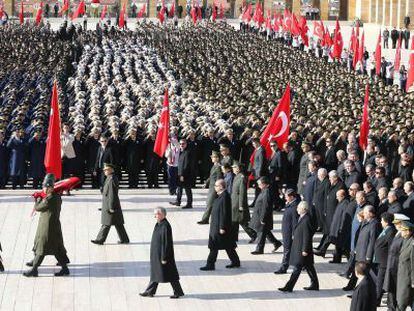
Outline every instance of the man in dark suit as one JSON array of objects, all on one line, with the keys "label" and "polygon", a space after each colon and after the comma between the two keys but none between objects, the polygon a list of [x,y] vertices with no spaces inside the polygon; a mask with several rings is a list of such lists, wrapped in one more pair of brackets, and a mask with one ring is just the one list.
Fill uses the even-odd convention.
[{"label": "man in dark suit", "polygon": [[[356,244],[354,252],[356,253],[354,258],[355,262],[366,262],[371,268],[374,254],[375,241],[380,233],[380,225],[378,221],[375,216],[375,208],[370,205],[365,206],[363,211],[364,219],[360,226],[359,233]],[[354,270],[347,285],[347,286],[343,288],[344,291],[348,291],[354,289],[357,282],[357,278]]]},{"label": "man in dark suit", "polygon": [[376,304],[375,283],[370,276],[370,272],[369,265],[364,262],[357,262],[355,266],[355,275],[361,280],[359,284],[355,289],[352,295],[351,307],[350,310],[353,311],[376,311]]},{"label": "man in dark suit", "polygon": [[331,136],[326,139],[326,150],[324,158],[324,165],[328,172],[332,170],[336,170],[338,165],[338,160],[336,156],[336,151],[337,151],[334,145],[333,144]]},{"label": "man in dark suit", "polygon": [[394,49],[396,48],[396,44],[398,39],[400,35],[398,30],[394,27],[391,32],[392,48]]},{"label": "man in dark suit", "polygon": [[277,142],[271,140],[270,145],[272,152],[269,162],[268,171],[269,175],[270,187],[271,194],[275,195],[273,203],[276,208],[280,208],[281,202],[279,195],[279,189],[281,186],[283,179],[284,181],[286,163],[287,159],[283,155],[281,151],[278,148]]},{"label": "man in dark suit", "polygon": [[109,233],[111,226],[115,226],[117,232],[120,240],[117,242],[120,244],[129,244],[129,239],[124,226],[124,220],[119,198],[118,193],[118,180],[114,172],[114,165],[108,163],[104,163],[103,171],[106,177],[102,193],[103,196],[101,212],[101,222],[102,226],[95,240],[91,240],[92,243],[102,245],[105,241]]},{"label": "man in dark suit", "polygon": [[192,187],[192,177],[191,166],[190,151],[188,148],[186,139],[181,139],[179,144],[181,149],[178,162],[178,181],[177,194],[177,198],[175,202],[170,202],[171,205],[180,206],[182,197],[183,190],[184,188],[187,199],[187,203],[182,209],[192,208],[192,203],[193,199],[191,185]]},{"label": "man in dark suit", "polygon": [[282,222],[283,251],[283,257],[281,265],[279,269],[273,273],[278,274],[285,274],[289,266],[291,250],[293,235],[298,218],[297,207],[301,199],[296,195],[296,192],[292,189],[287,189],[285,193],[285,197],[286,203],[283,215]]},{"label": "man in dark suit", "polygon": [[346,160],[344,163],[345,169],[345,178],[344,183],[347,188],[348,188],[352,185],[350,184],[356,183],[361,184],[361,172],[360,174],[357,170],[354,162],[350,160]]},{"label": "man in dark suit", "polygon": [[289,262],[290,265],[294,266],[292,274],[289,280],[284,287],[278,289],[281,291],[286,292],[291,292],[293,289],[297,281],[302,270],[305,269],[310,277],[311,283],[310,287],[304,287],[305,290],[319,290],[319,283],[316,271],[314,267],[314,261],[312,249],[312,241],[314,233],[314,229],[308,212],[308,206],[307,202],[300,202],[297,208],[297,213],[299,214],[299,218],[295,227],[293,235],[294,236],[292,244],[291,254]]},{"label": "man in dark suit", "polygon": [[255,188],[255,193],[254,200],[252,204],[254,206],[256,200],[260,192],[260,188],[257,186],[257,182],[262,176],[266,176],[267,174],[267,166],[266,153],[264,147],[260,144],[260,140],[257,138],[252,138],[252,142],[254,149],[254,158],[253,163],[251,169],[252,174],[255,180],[256,185]]},{"label": "man in dark suit", "polygon": [[107,137],[102,135],[100,138],[100,146],[98,149],[93,175],[97,178],[101,192],[102,192],[103,187],[105,180],[105,175],[103,171],[104,165],[106,163],[110,164],[114,164],[114,159],[113,154],[111,149],[108,145],[108,139]]},{"label": "man in dark suit", "polygon": [[393,190],[392,190],[388,192],[387,200],[388,198],[388,207],[387,212],[394,214],[397,213],[401,213],[402,209],[402,207],[399,201],[398,200],[396,192]]},{"label": "man in dark suit", "polygon": [[217,197],[214,201],[211,216],[208,246],[210,250],[207,260],[207,265],[199,269],[203,271],[208,271],[215,270],[215,264],[219,250],[225,250],[231,262],[226,268],[236,268],[240,267],[240,260],[235,249],[237,247],[232,228],[232,215],[230,194],[226,191],[224,179],[220,179],[215,182],[215,189],[217,193]]},{"label": "man in dark suit", "polygon": [[255,251],[251,252],[251,254],[256,255],[263,254],[264,251],[265,241],[267,238],[274,246],[274,252],[283,244],[275,238],[271,231],[273,228],[273,205],[272,196],[269,189],[269,180],[265,175],[258,180],[258,186],[261,190],[255,204],[250,223],[250,227],[257,233],[257,237],[258,243]]},{"label": "man in dark suit", "polygon": [[386,271],[387,266],[388,252],[391,245],[393,239],[396,233],[396,229],[392,223],[394,219],[394,215],[386,212],[381,215],[381,225],[383,229],[381,233],[378,237],[375,243],[374,252],[374,257],[373,261],[374,265],[374,271],[376,271],[377,279],[376,285],[377,299],[377,306],[380,306],[383,290],[384,279]]},{"label": "man in dark suit", "polygon": [[159,283],[165,283],[170,282],[173,288],[174,294],[169,298],[176,299],[184,295],[183,291],[180,284],[178,271],[176,265],[174,253],[173,242],[172,229],[170,224],[166,218],[166,210],[161,207],[155,209],[155,217],[157,221],[152,234],[150,253],[151,273],[150,282],[145,291],[139,294],[144,297],[153,297],[155,294]]},{"label": "man in dark suit", "polygon": [[402,206],[402,212],[408,217],[409,217],[411,222],[413,222],[414,220],[414,183],[410,181],[406,181],[404,185],[404,192],[406,193],[407,197]]}]

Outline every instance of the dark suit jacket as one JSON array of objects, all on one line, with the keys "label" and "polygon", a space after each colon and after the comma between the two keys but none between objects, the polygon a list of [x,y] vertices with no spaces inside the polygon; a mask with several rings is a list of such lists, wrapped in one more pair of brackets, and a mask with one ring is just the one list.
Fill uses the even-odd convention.
[{"label": "dark suit jacket", "polygon": [[414,192],[412,192],[407,198],[404,202],[402,206],[403,210],[402,212],[408,217],[410,217],[410,220],[413,221],[414,219]]},{"label": "dark suit jacket", "polygon": [[[261,232],[264,230],[273,230],[273,207],[272,196],[270,192],[269,188],[266,188],[261,191],[256,200],[250,224],[250,227],[257,232]],[[260,223],[263,221],[264,225]]]},{"label": "dark suit jacket", "polygon": [[375,242],[374,253],[374,263],[380,264],[379,265],[379,266],[384,268],[387,266],[388,254],[389,249],[391,245],[393,239],[396,233],[396,228],[395,230],[394,226],[389,226],[383,235],[383,233],[382,232]]},{"label": "dark suit jacket", "polygon": [[95,170],[102,169],[104,165],[104,163],[107,163],[114,164],[114,159],[112,151],[112,149],[107,146],[104,150],[102,147],[99,147],[95,163]]},{"label": "dark suit jacket", "polygon": [[183,176],[184,178],[184,182],[187,180],[191,178],[191,166],[190,155],[190,151],[187,147],[185,150],[181,151],[179,155],[178,166],[178,175],[179,177]]},{"label": "dark suit jacket", "polygon": [[353,311],[376,311],[376,287],[375,283],[369,275],[364,277],[357,287],[355,289],[352,295],[352,298],[350,310]]},{"label": "dark suit jacket", "polygon": [[252,169],[253,176],[257,179],[261,177],[266,175],[267,167],[266,162],[266,158],[265,149],[261,146],[255,151],[254,160],[253,166]]},{"label": "dark suit jacket", "polygon": [[285,245],[289,245],[292,240],[292,238],[293,232],[297,223],[297,220],[299,216],[297,213],[297,206],[301,200],[297,199],[296,199],[290,203],[286,203],[285,209],[283,214],[282,223],[282,230],[283,244]]},{"label": "dark suit jacket", "polygon": [[380,224],[377,219],[373,219],[368,222],[364,221],[364,222],[361,226],[360,230],[356,244],[355,251],[355,256],[356,261],[361,261],[372,262],[373,258],[376,240],[381,231]]}]

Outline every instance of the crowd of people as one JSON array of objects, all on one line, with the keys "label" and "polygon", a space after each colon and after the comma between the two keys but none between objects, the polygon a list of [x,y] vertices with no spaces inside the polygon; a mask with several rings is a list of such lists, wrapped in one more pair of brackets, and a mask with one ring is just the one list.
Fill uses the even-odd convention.
[{"label": "crowd of people", "polygon": [[[138,188],[140,172],[144,170],[148,188],[159,188],[159,174],[163,172],[171,195],[177,195],[172,205],[181,206],[184,190],[187,201],[183,208],[192,208],[192,190],[199,180],[208,190],[205,212],[199,224],[210,224],[209,255],[204,271],[214,270],[218,250],[225,249],[231,261],[227,268],[237,268],[242,264],[235,250],[240,225],[257,245],[252,255],[263,255],[266,240],[270,241],[275,251],[283,244],[283,259],[276,274],[285,274],[290,265],[295,266],[291,278],[281,291],[292,291],[301,271],[305,269],[312,280],[307,290],[320,290],[312,256],[325,256],[330,245],[336,246],[332,263],[341,263],[344,256],[349,260],[343,275],[350,280],[343,290],[355,290],[358,277],[363,278],[352,297],[355,310],[371,310],[381,303],[383,292],[387,292],[388,307],[393,310],[404,310],[414,302],[411,277],[414,210],[413,159],[414,154],[413,93],[406,93],[402,85],[392,85],[386,76],[367,75],[373,56],[366,53],[365,67],[359,72],[350,67],[349,56],[345,51],[340,62],[334,62],[315,39],[308,49],[297,39],[283,33],[269,34],[253,27],[244,27],[242,32],[224,23],[201,23],[195,27],[188,24],[177,27],[144,22],[134,31],[119,31],[112,27],[98,24],[96,31],[87,31],[65,23],[57,33],[45,28],[6,26],[0,29],[2,57],[0,61],[0,187],[5,187],[10,179],[13,188],[25,186],[28,174],[33,178],[33,187],[38,188],[44,177],[43,157],[51,87],[54,79],[59,81],[62,124],[61,145],[64,177],[92,175],[92,187],[108,192],[107,167],[111,168],[117,181],[126,171],[129,188]],[[275,141],[270,142],[271,154],[269,159],[260,137],[287,83],[292,87],[290,136],[281,149]],[[171,132],[169,145],[163,159],[153,151],[165,89],[169,90]],[[370,134],[365,150],[357,142],[366,83],[370,85]],[[273,210],[283,211],[282,243],[273,236]],[[94,244],[103,244],[112,223],[105,222]],[[254,200],[250,205],[254,212],[250,215],[247,194],[249,185],[255,188]],[[122,244],[130,241],[119,219],[118,230]],[[313,249],[312,244],[315,231],[323,234],[318,247]],[[144,293],[154,293],[154,283]],[[177,296],[183,293],[175,282]],[[34,260],[39,266],[43,257]],[[365,308],[362,301],[372,302]]]}]

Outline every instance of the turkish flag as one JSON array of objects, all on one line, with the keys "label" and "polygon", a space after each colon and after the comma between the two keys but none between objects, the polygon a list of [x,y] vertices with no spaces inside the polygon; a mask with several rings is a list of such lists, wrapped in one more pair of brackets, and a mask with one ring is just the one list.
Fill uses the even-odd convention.
[{"label": "turkish flag", "polygon": [[412,37],[411,48],[409,60],[408,71],[406,86],[406,91],[409,92],[414,92],[414,37]]},{"label": "turkish flag", "polygon": [[220,2],[219,11],[219,17],[220,19],[224,19],[225,13],[224,7],[222,2]]},{"label": "turkish flag", "polygon": [[301,32],[300,28],[299,23],[295,14],[293,12],[292,14],[292,19],[291,34],[294,36],[299,36]]},{"label": "turkish flag", "polygon": [[165,19],[165,8],[166,7],[162,6],[159,13],[158,14],[158,18],[161,24],[163,24]]},{"label": "turkish flag", "polygon": [[334,34],[334,38],[332,56],[333,58],[340,59],[342,53],[343,45],[343,41],[342,37],[339,22],[337,18],[336,22],[336,26]]},{"label": "turkish flag", "polygon": [[19,20],[21,26],[24,22],[24,12],[23,1],[21,0],[21,6],[19,16]]},{"label": "turkish flag", "polygon": [[146,12],[146,5],[144,2],[144,4],[140,10],[137,15],[137,18],[142,18]]},{"label": "turkish flag", "polygon": [[193,23],[195,26],[197,22],[197,12],[195,7],[193,6],[191,9],[190,13],[192,17]]},{"label": "turkish flag", "polygon": [[359,144],[362,150],[366,149],[369,131],[369,86],[368,83],[366,87],[365,96],[363,110],[361,126],[360,127]]},{"label": "turkish flag", "polygon": [[394,67],[394,71],[397,72],[398,72],[400,68],[401,58],[401,36],[399,36],[396,52],[395,56]]},{"label": "turkish flag", "polygon": [[0,20],[1,20],[4,14],[4,11],[2,6],[0,6]]},{"label": "turkish flag", "polygon": [[[215,22],[217,18],[217,9],[216,4],[213,4],[212,13],[212,21]],[[243,14],[243,18],[244,20],[244,16]]]},{"label": "turkish flag", "polygon": [[314,28],[313,32],[315,36],[319,38],[320,40],[324,40],[325,35],[325,31],[324,26],[322,21],[321,20],[319,24],[317,21],[314,21]]},{"label": "turkish flag", "polygon": [[100,20],[104,20],[106,16],[107,12],[107,5],[105,5],[101,13]]},{"label": "turkish flag", "polygon": [[288,141],[290,122],[290,98],[291,94],[290,85],[288,84],[284,93],[273,113],[271,118],[262,135],[260,141],[261,145],[265,148],[268,159],[271,155],[270,141],[275,140],[281,150],[284,143]]},{"label": "turkish flag", "polygon": [[163,105],[158,126],[158,129],[154,145],[154,151],[159,157],[163,157],[169,142],[170,117],[169,110],[169,106],[168,91],[166,88],[165,92]]},{"label": "turkish flag", "polygon": [[324,44],[322,45],[331,47],[333,44],[333,43],[330,33],[328,29],[328,27],[326,27],[324,40]]},{"label": "turkish flag", "polygon": [[355,38],[356,40],[354,28],[352,28],[352,30],[349,44],[349,48],[351,51],[355,52]]},{"label": "turkish flag", "polygon": [[289,31],[291,31],[292,23],[292,16],[289,10],[287,9],[285,9],[283,19],[283,26],[284,30]]},{"label": "turkish flag", "polygon": [[63,3],[63,5],[59,13],[60,17],[61,16],[66,13],[69,9],[69,0],[64,0]]},{"label": "turkish flag", "polygon": [[[54,188],[54,193],[62,194],[65,191],[69,191],[73,189],[81,183],[81,181],[79,177],[70,177],[70,178],[59,181],[55,183]],[[32,195],[35,199],[40,197],[41,198],[45,198],[47,194],[42,191],[37,191],[32,194]]]},{"label": "turkish flag", "polygon": [[51,107],[49,121],[48,131],[48,135],[46,143],[46,149],[45,153],[44,162],[46,173],[53,173],[57,181],[62,177],[61,147],[61,143],[60,136],[61,132],[60,123],[60,116],[58,98],[58,93],[56,81],[55,81],[53,86],[51,102]]},{"label": "turkish flag", "polygon": [[244,13],[243,14],[242,20],[243,19],[245,21],[250,22],[251,18],[252,10],[252,5],[253,4],[249,3]]},{"label": "turkish flag", "polygon": [[376,75],[378,75],[379,76],[381,72],[381,30],[378,36],[376,48],[375,52],[376,70]]},{"label": "turkish flag", "polygon": [[126,3],[124,3],[121,10],[119,18],[118,27],[122,29],[123,27],[124,29],[125,23],[126,7]]},{"label": "turkish flag", "polygon": [[42,19],[43,6],[43,2],[41,2],[40,5],[39,9],[37,11],[35,20],[35,24],[38,26],[40,23]]},{"label": "turkish flag", "polygon": [[358,38],[354,38],[356,39],[355,42],[353,58],[353,68],[356,69],[356,66],[359,59],[359,40]]},{"label": "turkish flag", "polygon": [[175,13],[175,1],[173,1],[171,8],[169,12],[169,17],[173,18]]},{"label": "turkish flag", "polygon": [[85,4],[84,0],[82,0],[79,4],[76,11],[74,13],[72,17],[72,20],[74,20],[83,14],[85,14]]}]

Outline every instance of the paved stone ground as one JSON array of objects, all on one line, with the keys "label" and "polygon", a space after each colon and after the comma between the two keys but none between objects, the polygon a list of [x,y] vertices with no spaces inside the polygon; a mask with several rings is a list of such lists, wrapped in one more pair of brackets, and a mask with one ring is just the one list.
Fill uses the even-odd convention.
[{"label": "paved stone ground", "polygon": [[[39,271],[40,277],[27,279],[20,274],[26,269],[25,262],[33,258],[31,250],[39,216],[30,217],[33,201],[28,192],[0,192],[0,239],[2,243],[6,272],[0,275],[0,310],[100,310],[238,310],[307,310],[349,310],[350,301],[341,289],[347,281],[335,274],[344,267],[327,263],[331,255],[326,259],[316,258],[316,268],[319,274],[321,290],[317,292],[306,292],[301,288],[310,284],[306,273],[302,274],[294,292],[289,294],[278,293],[276,289],[284,285],[290,275],[275,276],[272,272],[277,269],[282,257],[282,249],[271,255],[271,246],[267,244],[264,255],[254,256],[249,253],[254,248],[247,243],[247,235],[242,231],[238,249],[243,267],[231,271],[223,267],[229,262],[224,253],[220,253],[215,272],[203,272],[198,269],[204,265],[207,255],[208,226],[196,225],[204,209],[205,190],[195,190],[195,205],[193,210],[184,210],[169,206],[170,196],[163,190],[121,191],[120,196],[126,222],[126,228],[131,240],[130,245],[116,245],[117,238],[115,230],[111,230],[106,245],[100,246],[90,244],[100,228],[100,195],[95,191],[80,191],[69,197],[63,197],[61,220],[65,243],[70,260],[71,277],[57,278],[52,275],[58,270],[54,257],[48,256]],[[172,291],[169,284],[160,284],[156,298],[141,298],[138,293],[144,290],[149,280],[149,244],[154,224],[152,209],[157,206],[167,207],[169,220],[173,228],[176,258],[182,285],[186,295],[183,299],[173,300],[168,298]],[[276,237],[281,238],[281,213],[274,216]],[[319,242],[320,236],[316,236],[315,242]]]}]

